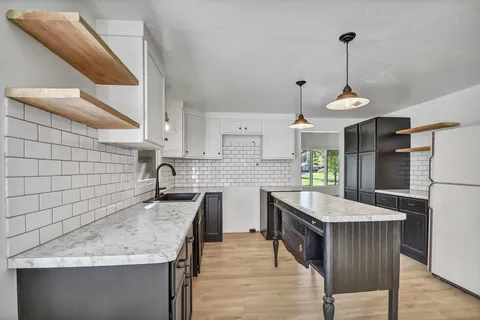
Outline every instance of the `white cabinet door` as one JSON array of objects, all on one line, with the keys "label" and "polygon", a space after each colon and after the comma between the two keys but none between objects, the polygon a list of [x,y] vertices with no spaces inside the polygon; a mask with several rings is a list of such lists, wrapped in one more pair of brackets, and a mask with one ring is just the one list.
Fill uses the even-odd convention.
[{"label": "white cabinet door", "polygon": [[261,120],[253,119],[246,119],[242,120],[242,126],[243,132],[244,134],[261,135],[262,133],[262,122]]},{"label": "white cabinet door", "polygon": [[222,126],[223,134],[241,134],[242,132],[242,120],[240,119],[222,119]]},{"label": "white cabinet door", "polygon": [[147,41],[145,41],[145,81],[145,86],[146,90],[145,95],[146,99],[145,110],[145,140],[156,144],[163,147],[164,143],[165,103],[165,80],[159,69],[148,50]]},{"label": "white cabinet door", "polygon": [[185,114],[185,121],[184,136],[185,140],[184,144],[185,148],[185,157],[194,158],[203,158],[205,154],[205,119],[201,117],[189,114]]},{"label": "white cabinet door", "polygon": [[290,120],[263,120],[262,159],[294,159],[295,155],[295,130],[288,127],[291,122]]},{"label": "white cabinet door", "polygon": [[205,143],[206,147],[206,159],[222,159],[222,142],[221,119],[205,119],[206,131],[206,139]]}]

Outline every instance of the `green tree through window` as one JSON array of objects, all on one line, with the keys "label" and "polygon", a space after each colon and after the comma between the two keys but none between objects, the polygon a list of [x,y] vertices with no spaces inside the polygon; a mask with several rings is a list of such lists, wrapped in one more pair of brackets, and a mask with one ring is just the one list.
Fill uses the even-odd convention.
[{"label": "green tree through window", "polygon": [[339,171],[338,156],[338,150],[302,150],[301,163],[302,185],[307,186],[315,186],[338,185],[338,175]]}]

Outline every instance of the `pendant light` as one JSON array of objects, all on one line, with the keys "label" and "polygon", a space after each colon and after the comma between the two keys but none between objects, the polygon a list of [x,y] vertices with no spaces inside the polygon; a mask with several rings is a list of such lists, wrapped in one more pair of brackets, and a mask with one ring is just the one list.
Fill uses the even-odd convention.
[{"label": "pendant light", "polygon": [[314,125],[310,123],[304,118],[302,110],[302,95],[303,97],[302,90],[302,86],[307,82],[305,81],[297,81],[296,83],[300,88],[300,113],[297,119],[293,124],[289,125],[290,128],[299,129],[304,129],[314,127]]},{"label": "pendant light", "polygon": [[366,105],[371,101],[368,99],[359,97],[355,92],[354,93],[348,83],[348,75],[349,77],[348,68],[348,43],[353,40],[357,36],[353,31],[348,33],[342,34],[339,38],[340,41],[346,44],[346,85],[342,93],[338,96],[336,100],[328,104],[327,107],[328,109],[337,110],[346,110],[358,108]]}]

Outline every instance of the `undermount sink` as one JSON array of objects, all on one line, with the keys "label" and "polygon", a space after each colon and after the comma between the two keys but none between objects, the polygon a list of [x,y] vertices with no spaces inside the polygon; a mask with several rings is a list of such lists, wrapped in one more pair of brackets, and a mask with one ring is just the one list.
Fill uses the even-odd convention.
[{"label": "undermount sink", "polygon": [[152,203],[173,202],[192,202],[196,201],[200,194],[201,193],[170,193],[166,194],[161,194],[160,197],[156,198],[152,198],[148,200],[144,201],[144,203]]}]

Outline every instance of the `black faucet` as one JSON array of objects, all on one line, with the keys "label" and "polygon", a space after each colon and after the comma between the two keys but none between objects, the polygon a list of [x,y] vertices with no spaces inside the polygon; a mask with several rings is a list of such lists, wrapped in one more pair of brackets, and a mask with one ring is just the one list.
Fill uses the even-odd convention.
[{"label": "black faucet", "polygon": [[[172,165],[171,165],[167,163],[162,163],[157,167],[156,172],[156,181],[155,194],[155,198],[157,198],[160,196],[159,177],[159,170],[162,168],[160,167],[166,166],[170,168],[173,176],[176,176],[176,172]],[[163,189],[165,189],[164,187]]]}]

